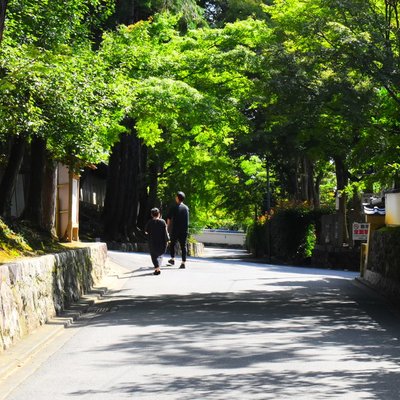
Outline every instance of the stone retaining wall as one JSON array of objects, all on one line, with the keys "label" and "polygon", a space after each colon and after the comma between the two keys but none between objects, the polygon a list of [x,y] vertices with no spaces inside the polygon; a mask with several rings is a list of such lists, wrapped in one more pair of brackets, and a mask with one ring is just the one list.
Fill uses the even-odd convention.
[{"label": "stone retaining wall", "polygon": [[400,304],[400,258],[398,257],[400,244],[400,227],[394,228],[382,228],[372,232],[369,248],[369,253],[368,257],[367,268],[364,275],[364,279],[379,289],[397,303]]},{"label": "stone retaining wall", "polygon": [[385,296],[398,305],[400,305],[400,285],[391,279],[387,278],[383,276],[379,273],[374,272],[367,269],[365,272],[363,279],[371,285],[376,288],[380,290]]},{"label": "stone retaining wall", "polygon": [[62,253],[27,259],[0,266],[0,352],[6,349],[21,338],[31,332],[61,311],[67,306],[76,301],[100,281],[104,274],[107,256],[107,246],[103,243],[96,243],[88,247],[66,251]]},{"label": "stone retaining wall", "polygon": [[319,267],[337,269],[346,269],[354,271],[359,271],[360,265],[360,248],[352,248],[340,247],[332,245],[321,245],[317,244],[314,248],[312,254],[311,261],[311,265]]}]

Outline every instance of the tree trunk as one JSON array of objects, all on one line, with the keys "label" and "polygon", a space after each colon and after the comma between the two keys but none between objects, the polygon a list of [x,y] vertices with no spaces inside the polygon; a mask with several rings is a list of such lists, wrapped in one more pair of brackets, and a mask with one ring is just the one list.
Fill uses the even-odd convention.
[{"label": "tree trunk", "polygon": [[138,21],[138,17],[136,14],[136,8],[135,6],[136,0],[117,0],[116,3],[116,19],[118,24],[122,24],[129,25],[134,23]]},{"label": "tree trunk", "polygon": [[23,213],[22,218],[31,222],[38,227],[41,227],[42,215],[42,192],[45,170],[46,141],[43,138],[33,137],[31,144],[31,164],[29,178],[28,195],[25,209]]},{"label": "tree trunk", "polygon": [[8,0],[0,0],[0,43],[1,43],[3,36],[4,29],[5,25],[5,19],[7,6]]},{"label": "tree trunk", "polygon": [[55,224],[56,218],[56,207],[57,187],[57,183],[56,164],[48,155],[46,158],[44,175],[43,179],[42,198],[42,216],[40,226],[41,224],[42,229],[49,233],[53,238],[57,238],[56,228]]},{"label": "tree trunk", "polygon": [[393,189],[400,189],[400,176],[396,175],[393,180]]},{"label": "tree trunk", "polygon": [[293,159],[295,160],[290,160],[284,165],[283,176],[284,181],[287,182],[286,187],[287,195],[290,200],[296,201],[301,199],[301,192],[299,188],[299,164],[298,159]]},{"label": "tree trunk", "polygon": [[314,175],[314,166],[312,162],[308,159],[306,159],[307,171],[307,177],[308,175],[307,182],[307,192],[308,200],[310,204],[314,204],[315,200],[315,196]]},{"label": "tree trunk", "polygon": [[297,201],[302,201],[301,187],[301,161],[298,157],[294,159],[293,167],[293,171],[294,171],[292,179],[293,179],[293,189],[294,199],[297,203]]},{"label": "tree trunk", "polygon": [[321,206],[320,199],[320,188],[321,182],[323,178],[323,174],[324,173],[320,172],[315,179],[314,188],[314,196],[313,200],[314,208],[316,209],[320,207]]},{"label": "tree trunk", "polygon": [[320,206],[320,185],[323,175],[322,173],[315,177],[315,172],[314,163],[307,158],[304,161],[306,168],[306,173],[308,177],[307,180],[307,199],[311,205],[312,204],[314,209],[319,208]]},{"label": "tree trunk", "polygon": [[121,143],[119,142],[113,146],[109,161],[109,165],[108,172],[106,190],[103,213],[104,237],[107,240],[115,240],[118,229],[118,223],[115,219],[116,210],[118,194],[118,187],[119,183],[121,166],[120,161]]},{"label": "tree trunk", "polygon": [[10,154],[8,160],[0,186],[0,215],[8,217],[11,215],[11,206],[12,196],[15,189],[17,179],[19,171],[21,167],[26,146],[27,140],[26,136],[21,135],[14,138],[11,147]]},{"label": "tree trunk", "polygon": [[139,197],[138,176],[140,171],[139,167],[140,163],[140,150],[139,141],[135,134],[125,135],[125,150],[122,154],[123,164],[123,175],[124,179],[120,182],[124,185],[120,188],[121,197],[124,207],[121,224],[123,237],[125,241],[136,241],[136,237],[135,233],[137,224],[137,218],[139,211]]},{"label": "tree trunk", "polygon": [[143,231],[145,226],[147,222],[150,217],[150,211],[152,207],[155,207],[155,202],[149,203],[149,194],[147,189],[150,184],[148,180],[149,176],[148,157],[148,150],[147,146],[140,142],[140,163],[139,168],[140,168],[138,177],[139,179],[138,185],[139,193],[139,214],[138,212],[136,231],[138,232],[139,230]]},{"label": "tree trunk", "polygon": [[335,168],[337,184],[337,190],[339,193],[339,209],[338,211],[339,215],[342,215],[343,227],[342,226],[343,234],[343,243],[347,243],[349,239],[349,234],[347,226],[347,208],[346,206],[347,202],[346,195],[344,191],[345,188],[348,183],[348,174],[343,161],[340,157],[334,158],[335,164]]},{"label": "tree trunk", "polygon": [[161,206],[158,204],[156,204],[157,198],[158,183],[159,167],[159,162],[158,160],[154,160],[149,163],[149,189],[148,198],[147,211],[147,215],[151,214],[150,213],[151,208],[157,206]]},{"label": "tree trunk", "polygon": [[141,162],[142,158],[141,154],[142,144],[139,138],[133,133],[129,134],[122,134],[120,142],[114,145],[110,159],[105,202],[103,215],[104,227],[104,236],[106,240],[121,241],[137,241],[137,227],[140,208],[140,193],[142,176],[141,172],[142,168]]},{"label": "tree trunk", "polygon": [[309,188],[310,184],[309,175],[309,165],[308,161],[306,157],[302,157],[301,164],[302,168],[302,172],[300,176],[300,184],[301,186],[299,191],[301,194],[301,201],[310,201],[310,193]]}]

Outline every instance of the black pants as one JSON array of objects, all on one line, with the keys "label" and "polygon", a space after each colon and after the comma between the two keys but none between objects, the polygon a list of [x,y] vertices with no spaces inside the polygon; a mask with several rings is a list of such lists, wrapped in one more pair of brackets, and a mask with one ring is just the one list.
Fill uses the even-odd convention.
[{"label": "black pants", "polygon": [[154,268],[160,268],[162,266],[163,256],[164,255],[159,255],[159,253],[153,253],[151,252],[150,254],[152,262],[154,266]]},{"label": "black pants", "polygon": [[149,245],[149,250],[152,262],[154,266],[154,268],[158,268],[162,266],[163,256],[165,254],[166,248],[166,243],[165,245],[155,244],[150,242]]},{"label": "black pants", "polygon": [[187,234],[183,234],[185,235],[173,236],[171,237],[170,246],[170,252],[171,258],[175,258],[175,249],[176,243],[180,242],[179,243],[181,248],[182,258],[182,262],[186,262],[187,254]]}]

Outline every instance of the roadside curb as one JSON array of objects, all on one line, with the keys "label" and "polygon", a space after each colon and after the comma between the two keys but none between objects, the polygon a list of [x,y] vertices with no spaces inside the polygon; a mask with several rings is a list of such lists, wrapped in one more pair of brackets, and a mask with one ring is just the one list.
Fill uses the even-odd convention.
[{"label": "roadside curb", "polygon": [[359,284],[367,288],[375,293],[379,295],[381,294],[373,285],[363,278],[358,276],[358,277],[355,278],[355,281]]},{"label": "roadside curb", "polygon": [[381,290],[381,288],[375,286],[365,279],[361,277],[356,277],[355,280],[357,286],[362,286],[364,290],[368,290],[372,294],[387,304],[393,314],[400,318],[400,307],[396,299]]},{"label": "roadside curb", "polygon": [[391,300],[390,296],[386,295],[380,288],[374,285],[365,279],[359,276],[355,278],[356,284],[357,284],[365,289],[369,291],[377,297],[386,302],[387,303],[392,303]]}]

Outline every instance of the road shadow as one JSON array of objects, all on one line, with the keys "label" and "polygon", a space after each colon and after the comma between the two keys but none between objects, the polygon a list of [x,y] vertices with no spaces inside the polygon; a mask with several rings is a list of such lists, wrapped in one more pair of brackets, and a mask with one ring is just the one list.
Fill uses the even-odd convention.
[{"label": "road shadow", "polygon": [[[179,393],[178,399],[226,399],[242,392],[241,399],[323,398],[340,399],[399,399],[397,384],[400,372],[400,322],[385,307],[383,301],[346,281],[332,277],[316,284],[313,280],[276,282],[261,280],[266,289],[230,293],[192,293],[187,295],[129,296],[123,291],[110,293],[102,304],[108,310],[90,321],[90,326],[108,328],[121,326],[130,327],[129,333],[114,339],[111,344],[86,350],[90,352],[103,352],[110,355],[107,368],[112,368],[123,363],[143,366],[156,365],[178,371],[183,367],[197,372],[188,376],[161,374],[155,378],[152,386],[136,382],[134,377],[112,388],[112,392],[118,393],[147,395],[151,398],[167,398]],[[70,393],[75,396],[105,394],[100,390],[91,389]],[[110,356],[116,353],[123,355],[117,359]],[[86,323],[78,321],[75,326]]]}]

